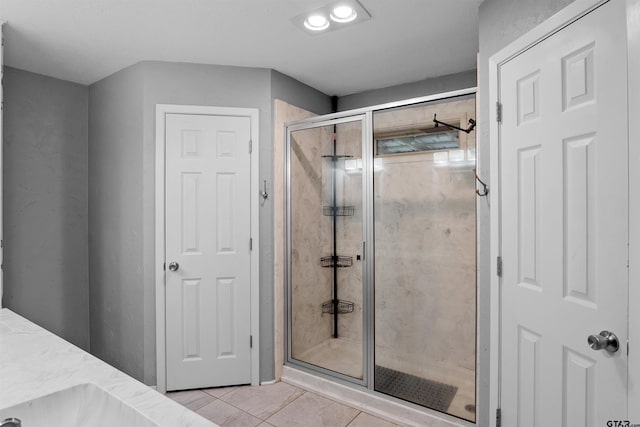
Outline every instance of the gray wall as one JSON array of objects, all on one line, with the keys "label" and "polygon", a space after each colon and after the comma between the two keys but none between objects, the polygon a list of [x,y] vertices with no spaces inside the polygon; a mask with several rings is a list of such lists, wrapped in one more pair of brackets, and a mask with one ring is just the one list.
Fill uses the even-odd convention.
[{"label": "gray wall", "polygon": [[[155,383],[155,154],[155,104],[176,104],[258,108],[260,114],[259,143],[260,180],[266,179],[271,185],[273,174],[272,97],[294,98],[312,108],[328,111],[330,103],[328,97],[294,80],[267,69],[159,62],[143,62],[115,74],[91,86],[90,144],[89,157],[90,172],[91,300],[93,350],[96,355],[148,384]],[[267,381],[274,378],[273,316],[273,211],[272,198],[260,204],[260,380]]]},{"label": "gray wall", "polygon": [[413,98],[473,87],[477,86],[476,69],[463,72],[427,79],[421,81],[369,91],[359,93],[340,97],[338,101],[338,111],[344,111],[357,108],[372,106],[385,103]]},{"label": "gray wall", "polygon": [[143,168],[142,143],[142,79],[139,67],[129,67],[90,86],[89,145],[89,262],[90,275],[91,349],[93,354],[138,379],[145,379],[145,360],[150,356],[145,353],[144,344],[149,333],[144,326],[144,313],[150,303],[144,299],[142,216]]},{"label": "gray wall", "polygon": [[317,114],[326,114],[331,113],[331,97],[311,87],[275,70],[271,70],[271,95],[272,99],[279,99],[288,103]]},{"label": "gray wall", "polygon": [[4,155],[3,163],[4,221],[4,305],[84,349],[89,349],[89,329],[87,189],[87,141],[88,89],[84,86],[7,67],[4,76]]},{"label": "gray wall", "polygon": [[[490,176],[489,147],[490,142],[488,121],[490,109],[489,100],[489,58],[510,43],[573,1],[571,0],[486,0],[480,5],[479,16],[479,54],[478,71],[479,93],[478,126],[478,152],[479,172],[484,180],[488,181]],[[479,236],[479,244],[483,251],[479,254],[480,276],[479,309],[483,316],[480,320],[479,353],[480,365],[487,368],[479,379],[480,390],[489,390],[489,329],[490,265],[491,261],[489,251],[490,235],[489,208],[485,199],[480,205],[478,213],[481,225]],[[478,425],[488,425],[492,415],[489,411],[489,393],[479,393],[478,403],[480,410]]]},{"label": "gray wall", "polygon": [[[142,149],[143,153],[143,228],[144,284],[145,302],[145,349],[155,349],[155,312],[152,305],[155,299],[153,266],[154,262],[155,156],[155,104],[179,104],[255,108],[259,108],[259,154],[260,182],[264,179],[271,180],[272,172],[272,138],[270,84],[270,71],[266,69],[160,62],[144,62],[139,65],[143,74],[144,94],[143,110],[144,118]],[[260,381],[272,380],[274,375],[273,360],[273,208],[270,198],[260,205]],[[155,384],[155,354],[145,352],[145,382]]]}]

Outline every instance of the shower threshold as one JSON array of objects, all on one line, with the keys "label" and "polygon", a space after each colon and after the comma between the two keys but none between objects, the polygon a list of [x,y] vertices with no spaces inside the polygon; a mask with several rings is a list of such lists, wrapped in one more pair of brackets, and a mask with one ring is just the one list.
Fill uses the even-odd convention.
[{"label": "shower threshold", "polygon": [[431,411],[427,409],[419,409],[412,405],[406,405],[380,394],[348,385],[319,376],[291,366],[283,366],[281,381],[324,396],[330,399],[349,405],[395,424],[406,426],[424,427],[426,425],[437,425],[441,427],[467,427],[476,425],[438,412]]}]

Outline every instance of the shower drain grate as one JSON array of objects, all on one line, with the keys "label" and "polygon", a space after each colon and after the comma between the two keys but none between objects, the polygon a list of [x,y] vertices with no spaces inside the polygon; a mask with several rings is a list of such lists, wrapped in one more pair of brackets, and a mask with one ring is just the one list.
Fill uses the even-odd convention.
[{"label": "shower drain grate", "polygon": [[375,390],[410,402],[443,412],[447,411],[457,392],[457,387],[447,384],[419,377],[377,365],[375,367]]}]

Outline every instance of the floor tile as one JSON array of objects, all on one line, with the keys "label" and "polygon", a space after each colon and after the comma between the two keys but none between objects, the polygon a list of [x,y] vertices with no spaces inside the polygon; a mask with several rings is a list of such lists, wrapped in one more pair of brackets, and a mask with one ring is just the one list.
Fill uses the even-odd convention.
[{"label": "floor tile", "polygon": [[187,390],[189,391],[167,392],[166,396],[186,407],[191,410],[194,411],[210,403],[216,399],[212,396],[199,390]]},{"label": "floor tile", "polygon": [[305,393],[274,415],[267,419],[269,423],[277,427],[344,427],[358,415],[359,411],[317,395],[310,393]]},{"label": "floor tile", "polygon": [[267,385],[246,387],[242,387],[222,396],[222,400],[259,418],[265,420],[303,394],[302,390],[283,382],[279,382],[271,385]]},{"label": "floor tile", "polygon": [[227,387],[219,387],[204,389],[202,389],[202,391],[214,397],[218,398],[222,397],[222,396],[240,388],[245,388],[249,386],[229,386]]},{"label": "floor tile", "polygon": [[348,427],[397,427],[397,425],[387,421],[363,412],[361,412],[352,422],[348,424]]},{"label": "floor tile", "polygon": [[220,400],[216,400],[196,411],[198,414],[222,427],[254,427],[262,423],[263,421],[234,407]]}]

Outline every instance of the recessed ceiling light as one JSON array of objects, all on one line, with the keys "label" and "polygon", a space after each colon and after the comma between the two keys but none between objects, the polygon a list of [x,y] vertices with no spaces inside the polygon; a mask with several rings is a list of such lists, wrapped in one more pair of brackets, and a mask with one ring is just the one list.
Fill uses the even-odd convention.
[{"label": "recessed ceiling light", "polygon": [[320,31],[324,30],[328,28],[330,24],[328,20],[325,16],[318,14],[313,14],[308,17],[304,22],[304,26],[308,29],[314,31]]},{"label": "recessed ceiling light", "polygon": [[347,5],[338,5],[331,10],[330,16],[333,21],[341,23],[345,23],[353,21],[357,16],[357,12],[351,7]]},{"label": "recessed ceiling light", "polygon": [[349,27],[354,24],[361,23],[371,19],[371,16],[358,0],[329,0],[330,3],[312,10],[301,13],[289,20],[309,35],[323,35],[330,32]]}]

